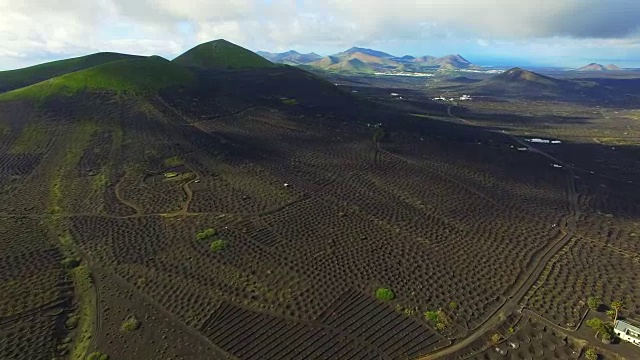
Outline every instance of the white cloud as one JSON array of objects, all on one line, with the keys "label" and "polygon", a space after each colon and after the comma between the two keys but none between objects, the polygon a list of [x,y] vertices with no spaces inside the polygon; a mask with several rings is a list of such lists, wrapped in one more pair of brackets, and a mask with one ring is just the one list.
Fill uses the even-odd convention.
[{"label": "white cloud", "polygon": [[[295,48],[345,48],[354,45],[375,47],[410,42],[425,44],[432,40],[445,38],[465,44],[471,40],[475,45],[490,49],[502,40],[517,44],[522,40],[538,42],[568,43],[586,48],[601,48],[605,46],[634,49],[640,37],[640,0],[522,0],[514,4],[512,0],[495,0],[487,2],[460,0],[403,0],[385,1],[363,0],[59,0],[0,0],[0,57],[0,64],[14,64],[17,59],[31,59],[48,55],[53,57],[102,50],[126,51],[145,54],[158,52],[162,55],[172,56],[197,43],[218,38],[225,38],[251,48],[269,50]],[[180,31],[183,24],[188,24],[189,32]]]}]

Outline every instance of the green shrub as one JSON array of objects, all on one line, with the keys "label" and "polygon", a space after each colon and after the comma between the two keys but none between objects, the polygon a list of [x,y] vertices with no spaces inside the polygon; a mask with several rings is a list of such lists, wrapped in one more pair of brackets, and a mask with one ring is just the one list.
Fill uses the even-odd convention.
[{"label": "green shrub", "polygon": [[602,304],[602,300],[598,297],[597,297],[591,296],[593,297],[589,297],[587,301],[588,307],[593,310],[597,310]]},{"label": "green shrub", "polygon": [[77,258],[65,258],[61,263],[65,268],[69,269],[73,269],[80,265],[81,261],[81,259]]},{"label": "green shrub", "polygon": [[87,360],[109,360],[109,355],[99,352],[98,353],[97,351],[92,353],[87,356]]},{"label": "green shrub", "polygon": [[196,239],[199,240],[204,240],[214,236],[217,234],[216,230],[210,228],[202,231],[196,234]]},{"label": "green shrub", "polygon": [[134,316],[136,315],[129,315],[122,324],[120,329],[124,332],[129,332],[137,330],[140,326],[141,324],[139,320]]},{"label": "green shrub", "polygon": [[225,248],[226,244],[227,243],[223,240],[216,240],[211,243],[210,248],[212,252],[216,252],[221,250]]},{"label": "green shrub", "polygon": [[425,311],[424,314],[425,318],[430,321],[437,324],[439,321],[439,316],[437,311]]},{"label": "green shrub", "polygon": [[615,334],[614,333],[612,324],[604,322],[598,318],[593,318],[586,321],[586,325],[590,327],[595,331],[601,334],[604,340],[609,340],[613,338]]},{"label": "green shrub", "polygon": [[395,294],[391,289],[387,288],[378,288],[375,294],[377,299],[378,299],[386,301],[390,301],[395,299]]},{"label": "green shrub", "polygon": [[298,103],[299,102],[295,99],[283,99],[282,102],[283,103],[287,105],[297,105]]},{"label": "green shrub", "polygon": [[73,315],[75,316],[71,316],[66,320],[65,325],[65,326],[67,330],[71,330],[75,329],[78,325],[79,321],[79,319],[77,315]]}]

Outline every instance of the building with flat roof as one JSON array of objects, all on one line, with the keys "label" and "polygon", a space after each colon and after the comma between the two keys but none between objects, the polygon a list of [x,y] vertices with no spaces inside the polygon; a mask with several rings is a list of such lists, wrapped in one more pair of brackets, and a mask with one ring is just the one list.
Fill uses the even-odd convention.
[{"label": "building with flat roof", "polygon": [[640,347],[640,328],[624,321],[619,320],[615,322],[614,333],[623,340],[634,344]]}]

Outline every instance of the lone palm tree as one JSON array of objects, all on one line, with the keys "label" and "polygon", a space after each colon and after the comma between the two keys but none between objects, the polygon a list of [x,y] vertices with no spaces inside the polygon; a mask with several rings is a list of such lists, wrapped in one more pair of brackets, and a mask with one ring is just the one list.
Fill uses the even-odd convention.
[{"label": "lone palm tree", "polygon": [[611,303],[611,307],[615,312],[614,321],[614,325],[616,324],[619,312],[623,307],[623,303],[620,301],[614,301]]}]

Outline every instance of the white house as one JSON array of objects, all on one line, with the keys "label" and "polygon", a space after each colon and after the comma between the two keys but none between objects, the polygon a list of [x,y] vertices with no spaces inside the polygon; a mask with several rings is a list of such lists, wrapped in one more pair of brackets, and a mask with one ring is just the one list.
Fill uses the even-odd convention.
[{"label": "white house", "polygon": [[624,321],[618,320],[615,325],[614,329],[614,333],[623,340],[629,342],[638,346],[640,346],[640,328],[636,326],[630,324]]}]

